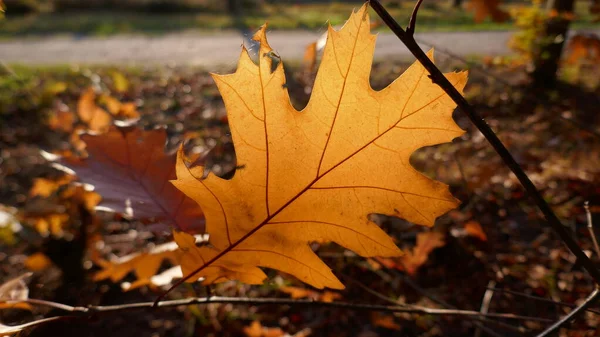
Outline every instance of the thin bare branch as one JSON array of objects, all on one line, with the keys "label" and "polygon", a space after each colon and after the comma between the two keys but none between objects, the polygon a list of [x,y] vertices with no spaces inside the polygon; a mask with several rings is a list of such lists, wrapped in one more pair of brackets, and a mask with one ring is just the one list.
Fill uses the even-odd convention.
[{"label": "thin bare branch", "polygon": [[[502,336],[483,323],[492,323],[507,330],[509,330],[522,335],[524,331],[523,327],[516,326],[513,324],[508,324],[495,320],[480,318],[469,318],[475,326],[483,330],[491,336],[498,337],[502,337]],[[439,298],[416,283],[409,277],[395,270],[390,270],[394,275],[395,277],[400,278],[408,285],[423,296],[440,305],[445,308],[456,309],[456,307]],[[380,275],[381,271],[373,271]]]},{"label": "thin bare branch", "polygon": [[423,1],[424,0],[417,0],[417,3],[416,3],[410,18],[409,24],[406,30],[408,34],[413,35],[414,35],[415,30],[418,11]]},{"label": "thin bare branch", "polygon": [[427,56],[415,40],[413,36],[405,32],[381,4],[378,0],[369,0],[370,5],[383,21],[411,52],[430,74],[432,81],[443,89],[485,137],[509,168],[516,176],[528,195],[533,199],[548,223],[560,237],[572,253],[576,256],[577,260],[587,271],[594,280],[596,284],[600,284],[600,271],[579,246],[569,232],[563,225],[530,179],[508,150],[485,121],[474,108],[448,80]]},{"label": "thin bare branch", "polygon": [[594,231],[591,213],[589,207],[589,201],[585,201],[584,205],[585,213],[586,211],[587,227],[589,232],[594,246],[597,257],[598,258],[600,258],[600,248]]},{"label": "thin bare branch", "polygon": [[[493,289],[497,283],[493,280],[489,280],[488,286],[482,300],[482,303],[480,308],[480,312],[483,314],[487,314],[489,311],[490,304],[494,293]],[[481,329],[477,328],[475,332],[475,337],[480,337],[481,335]]]},{"label": "thin bare branch", "polygon": [[600,297],[600,293],[599,288],[596,288],[586,299],[583,303],[573,310],[567,315],[549,327],[544,331],[535,337],[544,337],[549,336],[555,332],[562,327],[566,325],[570,322],[582,312],[584,311],[591,305]]},{"label": "thin bare branch", "polygon": [[[179,306],[200,305],[218,303],[238,304],[243,305],[280,305],[297,306],[324,307],[363,311],[403,312],[417,314],[474,317],[477,318],[493,318],[513,320],[522,320],[544,322],[551,322],[552,320],[544,318],[527,316],[516,315],[509,313],[499,313],[483,314],[477,311],[444,309],[429,308],[417,306],[393,305],[394,306],[341,302],[323,302],[306,299],[262,298],[226,297],[212,296],[210,297],[197,297],[174,300],[163,301],[158,304],[157,308],[175,307]],[[86,307],[76,306],[71,306],[59,303],[32,299],[28,299],[25,303],[51,307],[78,315],[85,315],[105,313],[114,313],[129,310],[154,308],[154,302],[141,302],[117,305],[99,306],[95,306],[91,305]]]},{"label": "thin bare branch", "polygon": [[[511,294],[513,295],[531,299],[534,300],[551,304],[558,306],[570,307],[571,308],[576,308],[577,304],[556,301],[546,298],[525,293],[512,290],[505,289],[499,288],[493,288],[495,292]],[[588,308],[585,310],[599,315],[600,315],[600,311],[596,309]]]}]

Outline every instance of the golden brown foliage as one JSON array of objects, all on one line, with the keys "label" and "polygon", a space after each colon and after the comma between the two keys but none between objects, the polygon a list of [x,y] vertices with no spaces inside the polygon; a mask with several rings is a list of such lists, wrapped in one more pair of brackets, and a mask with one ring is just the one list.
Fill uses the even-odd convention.
[{"label": "golden brown foliage", "polygon": [[[421,225],[431,226],[437,217],[458,205],[446,185],[427,178],[409,164],[410,155],[421,147],[447,142],[464,133],[450,117],[456,104],[427,77],[427,71],[418,63],[413,64],[401,77],[379,92],[370,88],[369,77],[376,37],[371,34],[366,5],[361,10],[353,14],[340,32],[329,28],[328,39],[310,100],[306,108],[299,112],[290,104],[282,62],[273,68],[273,52],[267,41],[264,26],[252,37],[261,44],[259,65],[255,64],[244,49],[235,74],[213,76],[224,99],[235,147],[239,169],[230,181],[210,174],[203,180],[204,167],[187,168],[181,152],[177,164],[177,179],[172,183],[203,207],[211,245],[197,248],[194,237],[178,231],[173,235],[181,250],[180,262],[185,276],[195,273],[189,282],[204,276],[205,285],[233,279],[253,284],[260,283],[267,277],[259,267],[267,267],[284,271],[317,288],[344,288],[339,281],[307,244],[312,241],[332,241],[364,256],[397,256],[402,254],[391,238],[367,217],[371,212],[397,216]],[[463,72],[445,74],[460,92],[466,83],[467,75]]]}]

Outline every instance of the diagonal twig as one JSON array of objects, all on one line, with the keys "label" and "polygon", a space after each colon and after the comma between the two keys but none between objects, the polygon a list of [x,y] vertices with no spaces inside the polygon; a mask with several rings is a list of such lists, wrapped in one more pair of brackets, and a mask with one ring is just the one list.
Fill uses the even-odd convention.
[{"label": "diagonal twig", "polygon": [[[483,314],[477,311],[453,309],[440,309],[417,306],[397,305],[381,305],[345,302],[323,302],[310,299],[264,298],[234,297],[209,296],[207,297],[196,297],[173,300],[161,301],[156,307],[160,308],[195,305],[222,303],[248,305],[271,305],[269,304],[296,306],[325,307],[363,311],[402,312],[407,313],[433,315],[461,316],[486,318],[497,318],[515,320],[526,320],[544,322],[551,322],[552,320],[539,317],[517,315],[510,313],[493,313]],[[80,306],[71,306],[60,303],[33,299],[29,299],[21,302],[49,307],[80,315],[85,315],[114,312],[118,312],[135,309],[146,309],[155,307],[154,302],[140,302],[116,305],[96,306],[92,305],[84,307]]]},{"label": "diagonal twig", "polygon": [[[484,294],[480,310],[481,313],[486,314],[489,312],[489,309],[494,292],[492,289],[495,287],[496,283],[494,280],[490,280],[488,284],[488,286]],[[475,337],[480,337],[481,335],[481,329],[477,328],[475,332]]]},{"label": "diagonal twig", "polygon": [[[550,304],[557,306],[561,306],[565,307],[576,308],[578,305],[570,303],[555,301],[550,299],[521,292],[507,289],[499,288],[486,288],[492,290],[496,292],[509,294],[526,298]],[[599,315],[600,315],[600,310],[591,308],[587,308],[586,311]]]},{"label": "diagonal twig", "polygon": [[[491,336],[498,337],[503,337],[489,327],[486,327],[483,323],[493,324],[518,332],[522,332],[517,328],[515,328],[511,325],[506,324],[502,322],[486,318],[477,317],[477,318],[470,317],[467,319],[471,320],[476,327],[483,330]],[[407,304],[401,303],[376,291],[365,285],[359,281],[346,275],[341,274],[342,277],[351,282],[356,284],[364,290],[377,297],[381,299],[390,303],[411,306]],[[429,297],[427,292],[423,291],[422,294],[427,297],[431,299],[441,305],[445,307],[454,309],[454,307],[450,306],[446,303],[434,297]]]},{"label": "diagonal twig", "polygon": [[549,336],[568,323],[576,317],[582,312],[583,312],[599,298],[600,298],[600,291],[597,287],[586,299],[583,303],[576,308],[571,311],[571,312],[561,319],[536,336],[537,337],[544,337]]},{"label": "diagonal twig", "polygon": [[432,81],[443,89],[485,137],[509,168],[515,175],[527,193],[534,201],[544,216],[547,222],[559,236],[572,253],[576,256],[577,260],[586,270],[597,284],[600,284],[600,272],[575,241],[567,229],[563,225],[530,179],[508,150],[488,125],[462,95],[448,80],[427,56],[417,43],[412,35],[403,30],[378,0],[367,0],[382,20],[403,43],[430,74]]},{"label": "diagonal twig", "polygon": [[589,201],[585,201],[584,205],[584,209],[586,214],[587,223],[587,227],[591,237],[597,256],[597,258],[600,258],[600,248],[594,231],[591,213],[589,207]]}]

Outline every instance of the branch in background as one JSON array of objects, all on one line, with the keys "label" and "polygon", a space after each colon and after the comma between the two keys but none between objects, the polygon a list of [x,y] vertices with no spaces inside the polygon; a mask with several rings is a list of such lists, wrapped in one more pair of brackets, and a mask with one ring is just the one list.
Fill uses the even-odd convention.
[{"label": "branch in background", "polygon": [[594,231],[591,213],[589,207],[589,201],[585,201],[584,205],[584,209],[586,214],[587,223],[587,227],[591,237],[597,256],[597,258],[600,258],[600,248]]},{"label": "branch in background", "polygon": [[[490,280],[488,284],[488,286],[482,300],[482,303],[480,308],[480,312],[483,314],[487,314],[489,311],[489,309],[494,292],[492,289],[495,287],[496,283],[494,280]],[[480,337],[481,335],[481,329],[477,328],[474,336],[476,337]]]},{"label": "branch in background", "polygon": [[[400,312],[405,313],[429,315],[462,316],[480,318],[492,318],[514,320],[522,320],[544,322],[551,322],[552,320],[546,318],[517,315],[509,313],[493,313],[483,314],[477,311],[463,310],[429,308],[420,306],[394,305],[393,306],[342,302],[322,302],[309,299],[263,298],[228,297],[214,296],[208,297],[197,297],[174,300],[163,301],[158,304],[157,308],[197,305],[220,303],[250,305],[284,305],[295,306],[324,307],[362,311]],[[141,302],[117,305],[97,306],[91,305],[86,307],[65,305],[65,304],[42,300],[32,299],[22,301],[33,305],[44,306],[84,316],[89,315],[105,313],[113,313],[136,309],[146,309],[154,307],[154,302]],[[73,318],[73,316],[61,316],[64,318]]]},{"label": "branch in background", "polygon": [[[499,321],[480,317],[475,318],[471,317],[466,318],[471,320],[476,327],[483,330],[491,336],[498,337],[502,337],[502,336],[490,328],[485,326],[483,323],[495,324],[495,325],[509,329],[518,333],[522,331],[519,329],[512,326]],[[341,274],[346,280],[355,284],[367,292],[381,299],[390,303],[397,304],[402,304],[392,298],[378,292],[365,285],[359,281],[346,275]],[[445,307],[454,308],[448,304],[434,298],[430,298],[428,293],[424,291],[422,293],[424,296],[429,298],[433,301]],[[411,305],[403,304],[405,305],[409,306]]]},{"label": "branch in background", "polygon": [[367,0],[382,20],[402,42],[428,71],[433,82],[442,88],[486,138],[508,167],[515,175],[527,193],[534,201],[543,214],[546,220],[563,241],[572,253],[576,256],[577,260],[593,278],[596,284],[600,284],[600,272],[579,246],[551,209],[535,186],[501,141],[483,119],[434,64],[419,46],[412,35],[403,30],[378,0]]},{"label": "branch in background", "polygon": [[558,330],[567,324],[581,313],[583,312],[599,298],[600,298],[600,293],[599,288],[596,288],[586,299],[581,305],[576,308],[563,318],[552,325],[544,331],[535,337],[546,337],[550,335]]},{"label": "branch in background", "polygon": [[[563,302],[554,301],[554,300],[529,294],[511,290],[499,288],[486,288],[501,293],[505,293],[526,298],[551,304],[558,306],[561,306],[573,308],[579,307],[575,304]],[[600,311],[596,309],[588,308],[585,310],[599,315],[600,315]]]}]

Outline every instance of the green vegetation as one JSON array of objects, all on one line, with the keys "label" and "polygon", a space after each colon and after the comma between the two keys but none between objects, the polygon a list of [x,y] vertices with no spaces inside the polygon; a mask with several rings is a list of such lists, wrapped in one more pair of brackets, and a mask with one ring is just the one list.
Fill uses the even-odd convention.
[{"label": "green vegetation", "polygon": [[[123,33],[134,34],[162,34],[190,30],[254,29],[268,21],[271,29],[317,29],[325,27],[328,20],[334,25],[342,24],[345,19],[344,14],[356,7],[358,3],[335,3],[329,4],[285,5],[265,5],[260,12],[251,15],[235,17],[225,12],[200,12],[178,13],[138,13],[130,11],[115,12],[111,11],[95,11],[56,13],[43,13],[24,15],[11,15],[9,7],[5,19],[0,24],[0,37],[7,38],[53,34],[70,34],[104,36]],[[480,24],[473,23],[472,13],[464,9],[451,8],[450,3],[434,3],[421,9],[419,13],[419,31],[506,30],[513,29],[513,22],[497,23],[488,21]],[[600,27],[598,23],[593,24],[593,18],[588,12],[589,3],[578,2],[575,27]],[[412,10],[412,3],[406,2],[401,6],[389,9],[396,18],[408,18]],[[519,4],[506,4],[505,8],[522,6]]]}]

